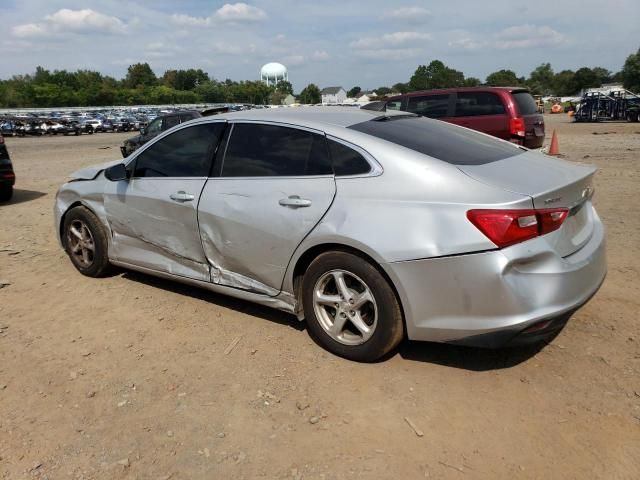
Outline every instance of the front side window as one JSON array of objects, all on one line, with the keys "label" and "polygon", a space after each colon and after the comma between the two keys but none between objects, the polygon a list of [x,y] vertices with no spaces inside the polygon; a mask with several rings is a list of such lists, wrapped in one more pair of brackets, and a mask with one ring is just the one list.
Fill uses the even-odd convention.
[{"label": "front side window", "polygon": [[167,116],[169,117],[165,117],[164,124],[164,130],[167,130],[181,123],[180,118],[179,116]]},{"label": "front side window", "polygon": [[135,161],[134,177],[208,177],[214,151],[223,133],[225,123],[217,122],[191,126],[181,129],[161,139],[142,152]]},{"label": "front side window", "polygon": [[402,100],[392,100],[387,102],[386,107],[387,110],[401,110],[402,102]]},{"label": "front side window", "polygon": [[497,94],[489,92],[466,92],[457,94],[455,112],[455,116],[474,116],[493,115],[506,114],[505,108],[500,98]]},{"label": "front side window", "polygon": [[152,135],[157,134],[161,132],[161,125],[162,119],[160,118],[156,118],[148,125],[147,129],[147,133]]},{"label": "front side window", "polygon": [[293,128],[264,124],[236,123],[233,128],[224,159],[221,176],[228,177],[303,176],[332,174],[327,148],[327,144],[324,135]]},{"label": "front side window", "polygon": [[431,118],[439,118],[448,116],[449,97],[448,93],[441,95],[430,95],[409,97],[407,107],[407,111]]}]

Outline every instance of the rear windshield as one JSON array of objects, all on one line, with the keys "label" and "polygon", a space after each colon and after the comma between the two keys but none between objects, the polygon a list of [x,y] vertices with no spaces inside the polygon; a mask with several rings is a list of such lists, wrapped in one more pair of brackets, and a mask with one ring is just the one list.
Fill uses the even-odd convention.
[{"label": "rear windshield", "polygon": [[493,162],[524,153],[524,150],[517,147],[471,130],[459,127],[440,121],[417,116],[402,115],[372,120],[353,125],[348,128],[388,141],[455,165],[479,165]]},{"label": "rear windshield", "polygon": [[531,95],[527,92],[517,92],[512,94],[518,106],[518,109],[521,115],[528,115],[537,113],[537,107],[535,101]]}]

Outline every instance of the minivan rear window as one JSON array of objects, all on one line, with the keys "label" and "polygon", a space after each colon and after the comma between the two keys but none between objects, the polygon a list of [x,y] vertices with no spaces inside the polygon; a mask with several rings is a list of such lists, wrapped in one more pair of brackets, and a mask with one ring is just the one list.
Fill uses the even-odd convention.
[{"label": "minivan rear window", "polygon": [[537,113],[537,107],[535,101],[531,95],[527,92],[515,92],[512,94],[518,106],[518,109],[521,115],[528,115]]},{"label": "minivan rear window", "polygon": [[486,135],[440,121],[412,115],[384,117],[352,125],[349,128],[391,142],[454,165],[479,165],[493,162],[524,153],[525,150]]}]

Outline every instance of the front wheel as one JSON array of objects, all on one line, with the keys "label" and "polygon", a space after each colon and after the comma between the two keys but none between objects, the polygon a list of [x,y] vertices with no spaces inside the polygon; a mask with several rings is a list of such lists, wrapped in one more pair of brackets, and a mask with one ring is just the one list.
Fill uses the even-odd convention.
[{"label": "front wheel", "polygon": [[108,273],[110,266],[108,258],[108,243],[106,233],[99,220],[93,213],[84,207],[80,206],[70,210],[65,216],[63,228],[63,239],[65,250],[76,269],[84,275],[91,277],[100,277]]},{"label": "front wheel", "polygon": [[10,201],[13,195],[13,187],[11,186],[6,186],[8,187],[0,188],[0,202],[6,202]]},{"label": "front wheel", "polygon": [[332,251],[320,255],[310,265],[304,275],[302,283],[302,299],[305,316],[310,333],[323,347],[335,354],[351,360],[366,362],[376,361],[397,347],[404,335],[403,321],[400,306],[394,291],[385,277],[374,265],[354,254],[338,251]]}]

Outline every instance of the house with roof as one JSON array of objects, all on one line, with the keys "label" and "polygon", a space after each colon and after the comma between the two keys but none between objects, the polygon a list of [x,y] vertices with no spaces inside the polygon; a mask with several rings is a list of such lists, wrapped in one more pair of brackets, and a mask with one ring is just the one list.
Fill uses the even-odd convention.
[{"label": "house with roof", "polygon": [[369,103],[378,99],[377,93],[374,91],[361,91],[357,99],[357,103],[362,105],[365,104]]},{"label": "house with roof", "polygon": [[322,104],[339,104],[344,103],[347,97],[347,93],[340,85],[335,87],[328,87],[324,88],[321,92],[321,98]]}]

